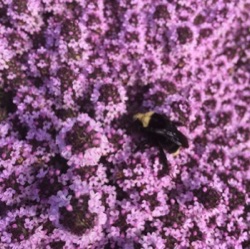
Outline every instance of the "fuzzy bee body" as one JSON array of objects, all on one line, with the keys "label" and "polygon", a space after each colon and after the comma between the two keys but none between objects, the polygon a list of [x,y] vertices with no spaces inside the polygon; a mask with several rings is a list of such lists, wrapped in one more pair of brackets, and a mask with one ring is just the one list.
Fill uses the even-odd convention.
[{"label": "fuzzy bee body", "polygon": [[179,151],[180,147],[188,148],[189,146],[188,141],[185,135],[180,132],[176,127],[181,125],[180,123],[174,122],[169,119],[165,116],[157,113],[151,112],[145,113],[139,113],[134,116],[134,120],[138,120],[140,122],[142,131],[146,134],[151,141],[155,141],[161,148],[165,150],[169,153],[175,153]]}]

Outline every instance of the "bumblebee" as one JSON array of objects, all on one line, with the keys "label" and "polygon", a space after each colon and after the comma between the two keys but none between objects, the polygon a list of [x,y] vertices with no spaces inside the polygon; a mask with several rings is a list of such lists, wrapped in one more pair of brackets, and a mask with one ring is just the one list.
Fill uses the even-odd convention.
[{"label": "bumblebee", "polygon": [[139,113],[134,115],[133,118],[135,121],[139,121],[141,129],[150,140],[154,142],[160,147],[161,151],[165,156],[164,149],[169,153],[176,155],[181,147],[187,148],[189,147],[188,140],[185,135],[180,132],[177,128],[177,126],[182,126],[182,123],[172,121],[164,115],[152,111],[144,113]]}]

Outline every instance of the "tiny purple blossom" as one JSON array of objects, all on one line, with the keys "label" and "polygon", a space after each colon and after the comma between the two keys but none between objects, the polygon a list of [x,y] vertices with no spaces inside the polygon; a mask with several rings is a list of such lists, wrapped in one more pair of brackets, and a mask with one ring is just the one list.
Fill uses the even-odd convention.
[{"label": "tiny purple blossom", "polygon": [[[189,1],[172,1],[126,0],[118,1],[100,0],[96,1],[66,0],[1,0],[0,5],[0,248],[94,248],[159,248],[237,248],[245,249],[250,248],[250,236],[249,231],[250,187],[249,152],[250,145],[249,112],[250,95],[249,22],[250,5],[245,0]],[[183,125],[178,128],[189,138],[189,149],[181,149],[178,155],[167,154],[167,165],[163,164],[162,155],[157,146],[151,146],[150,141],[135,129],[132,117],[136,112],[156,111]]]}]

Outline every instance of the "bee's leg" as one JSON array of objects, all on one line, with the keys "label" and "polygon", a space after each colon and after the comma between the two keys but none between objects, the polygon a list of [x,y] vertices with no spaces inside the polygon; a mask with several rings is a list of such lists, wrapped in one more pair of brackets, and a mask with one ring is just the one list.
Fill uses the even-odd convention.
[{"label": "bee's leg", "polygon": [[159,176],[163,176],[169,174],[169,171],[171,170],[169,170],[167,157],[164,150],[163,146],[159,143],[159,153],[160,151],[159,157],[160,161],[162,164],[162,168],[159,172]]},{"label": "bee's leg", "polygon": [[168,167],[168,162],[167,157],[162,145],[159,143],[159,148],[160,154],[159,159],[160,157],[161,163],[162,163],[164,167]]}]

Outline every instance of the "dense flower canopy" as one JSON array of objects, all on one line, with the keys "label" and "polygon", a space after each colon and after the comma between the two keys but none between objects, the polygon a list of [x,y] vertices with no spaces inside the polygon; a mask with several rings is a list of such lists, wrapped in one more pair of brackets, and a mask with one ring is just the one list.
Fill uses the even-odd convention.
[{"label": "dense flower canopy", "polygon": [[[48,249],[123,248],[129,249],[152,248],[207,249],[250,248],[250,68],[250,0],[189,0],[185,1],[165,0],[1,0],[0,5],[0,221],[0,248],[11,249],[44,248]],[[178,156],[168,155],[168,165],[164,167],[158,147],[151,146],[135,129],[132,117],[135,113],[151,110],[165,114],[171,119],[182,123],[181,131],[189,138],[190,147],[182,150]]]}]

